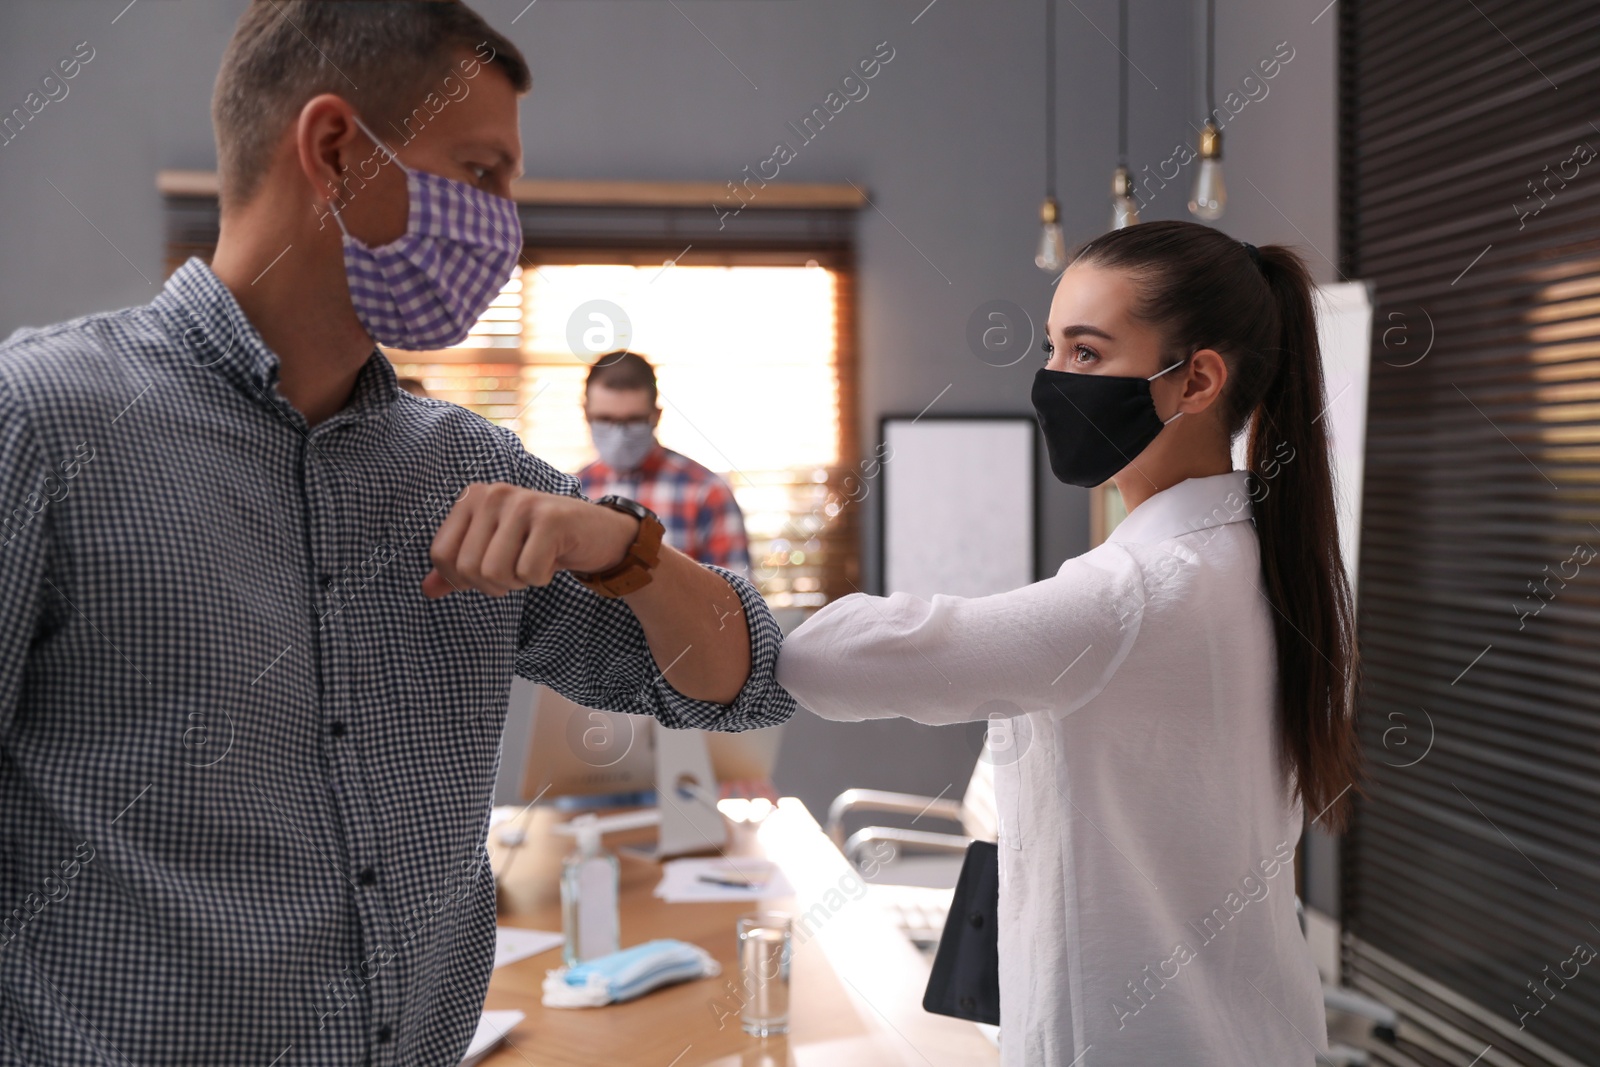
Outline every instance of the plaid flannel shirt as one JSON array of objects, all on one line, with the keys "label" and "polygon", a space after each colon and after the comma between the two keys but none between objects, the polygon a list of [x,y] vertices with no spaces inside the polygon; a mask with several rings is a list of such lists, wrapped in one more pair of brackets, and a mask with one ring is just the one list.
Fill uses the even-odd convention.
[{"label": "plaid flannel shirt", "polygon": [[749,577],[750,563],[742,512],[727,482],[708,468],[657,443],[634,470],[619,473],[598,459],[577,472],[583,492],[590,500],[614,493],[637,501],[652,510],[663,523],[667,543],[700,562],[727,568]]}]

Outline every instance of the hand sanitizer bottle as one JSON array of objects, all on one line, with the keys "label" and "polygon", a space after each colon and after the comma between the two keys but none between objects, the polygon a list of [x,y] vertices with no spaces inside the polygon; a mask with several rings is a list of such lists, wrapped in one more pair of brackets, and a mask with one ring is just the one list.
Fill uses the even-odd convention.
[{"label": "hand sanitizer bottle", "polygon": [[619,864],[616,856],[601,849],[601,836],[593,815],[583,815],[574,820],[578,850],[567,857],[562,866],[561,895],[564,941],[564,965],[571,967],[581,962],[616,952],[619,948]]}]

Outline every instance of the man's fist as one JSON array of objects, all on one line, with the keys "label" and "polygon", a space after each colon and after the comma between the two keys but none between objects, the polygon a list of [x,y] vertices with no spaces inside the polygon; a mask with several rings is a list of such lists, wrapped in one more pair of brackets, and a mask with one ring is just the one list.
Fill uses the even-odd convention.
[{"label": "man's fist", "polygon": [[527,587],[548,585],[557,570],[601,571],[620,562],[638,534],[639,520],[615,510],[569,496],[544,493],[504,483],[469,484],[439,528],[429,550],[433,568],[421,583],[424,594],[435,599],[470,587],[496,597]]}]

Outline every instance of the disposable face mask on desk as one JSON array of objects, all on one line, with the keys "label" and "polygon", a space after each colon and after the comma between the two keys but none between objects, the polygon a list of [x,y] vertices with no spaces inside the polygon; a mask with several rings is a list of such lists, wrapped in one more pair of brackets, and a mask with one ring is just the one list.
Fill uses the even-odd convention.
[{"label": "disposable face mask on desk", "polygon": [[699,946],[671,939],[658,939],[575,965],[547,972],[543,985],[543,1004],[549,1007],[594,1007],[633,999],[664,985],[695,978],[715,976],[720,973],[720,964]]}]

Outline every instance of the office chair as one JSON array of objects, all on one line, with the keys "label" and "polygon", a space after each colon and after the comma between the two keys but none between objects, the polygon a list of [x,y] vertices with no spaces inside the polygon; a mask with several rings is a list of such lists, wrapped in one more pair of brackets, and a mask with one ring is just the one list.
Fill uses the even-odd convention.
[{"label": "office chair", "polygon": [[[897,919],[901,928],[918,947],[928,951],[937,945],[966,850],[973,839],[996,840],[997,822],[992,763],[979,758],[961,801],[871,789],[848,789],[831,803],[826,827],[830,837],[868,882],[870,891]],[[914,823],[926,820],[954,824],[960,833],[897,827],[870,826],[844,837],[845,816],[861,812],[910,815]],[[881,846],[886,844],[892,851],[886,856]]]},{"label": "office chair", "polygon": [[[1370,1036],[1393,1046],[1398,1040],[1398,1014],[1392,1009],[1376,1000],[1341,986],[1331,986],[1324,983],[1323,988],[1324,1009],[1349,1015],[1371,1022]],[[1330,1042],[1325,1062],[1340,1067],[1367,1067],[1371,1056],[1364,1050],[1340,1043],[1335,1043],[1330,1032]],[[1303,936],[1307,935],[1307,921],[1302,901],[1297,895],[1295,899],[1296,911]]]}]

